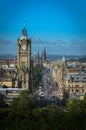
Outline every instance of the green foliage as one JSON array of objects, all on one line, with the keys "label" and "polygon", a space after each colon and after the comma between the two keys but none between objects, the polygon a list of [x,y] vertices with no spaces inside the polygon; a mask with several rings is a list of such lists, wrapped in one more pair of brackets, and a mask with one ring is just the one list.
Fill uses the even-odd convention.
[{"label": "green foliage", "polygon": [[0,92],[0,108],[5,108],[9,106],[5,103],[4,98],[5,100],[4,94],[3,96]]},{"label": "green foliage", "polygon": [[[65,111],[63,107],[61,107],[57,109],[55,109],[53,105],[50,105],[45,108],[46,109],[38,108],[36,106],[36,102],[34,98],[32,93],[29,91],[23,91],[18,98],[14,100],[9,108],[0,108],[0,130],[38,130],[36,129],[41,130],[86,130],[86,98],[85,96],[84,100],[78,100],[72,99],[74,100],[68,100],[66,105],[67,105],[65,109],[67,109],[67,111]],[[3,100],[3,98],[1,95],[1,100]]]},{"label": "green foliage", "polygon": [[4,100],[4,94],[3,96],[0,92],[0,102],[3,102]]},{"label": "green foliage", "polygon": [[36,101],[31,92],[29,91],[25,91],[21,92],[19,96],[17,97],[19,98],[14,99],[11,105],[11,108],[14,109],[32,109],[36,107]]},{"label": "green foliage", "polygon": [[76,99],[68,99],[66,105],[69,111],[70,110],[75,110],[77,107],[80,101]]},{"label": "green foliage", "polygon": [[0,130],[38,130],[36,129],[41,130],[49,130],[47,129],[52,130],[85,130],[86,126],[86,114],[80,113],[75,113],[71,112],[67,113],[63,112],[61,109],[55,110],[54,108],[50,109],[44,110],[40,108],[35,108],[37,109],[29,110],[16,110],[16,111],[8,109],[10,110],[5,109],[1,110],[0,111]]},{"label": "green foliage", "polygon": [[41,67],[37,66],[33,68],[33,89],[37,88],[37,86],[38,86],[40,81],[41,81],[42,78],[41,73]]},{"label": "green foliage", "polygon": [[80,112],[86,112],[86,95],[83,100],[71,99],[72,100],[68,99],[66,105],[66,106],[69,111]]}]

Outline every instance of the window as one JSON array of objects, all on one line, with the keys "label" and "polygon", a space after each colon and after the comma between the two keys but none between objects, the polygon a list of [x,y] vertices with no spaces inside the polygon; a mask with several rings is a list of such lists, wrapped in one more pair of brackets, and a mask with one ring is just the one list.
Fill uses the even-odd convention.
[{"label": "window", "polygon": [[83,77],[83,79],[86,79],[86,77]]},{"label": "window", "polygon": [[76,92],[79,92],[78,88],[77,90],[76,88]]},{"label": "window", "polygon": [[79,87],[79,85],[76,85],[76,87]]},{"label": "window", "polygon": [[84,89],[82,89],[82,92],[84,92]]}]

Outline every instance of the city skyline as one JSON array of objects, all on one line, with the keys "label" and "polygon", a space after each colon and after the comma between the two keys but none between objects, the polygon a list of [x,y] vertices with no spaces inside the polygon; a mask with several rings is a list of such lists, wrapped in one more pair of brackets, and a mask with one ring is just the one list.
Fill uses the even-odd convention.
[{"label": "city skyline", "polygon": [[16,54],[17,50],[17,39],[21,37],[21,32],[24,26],[23,25],[24,21],[26,21],[26,27],[28,34],[28,36],[32,38],[32,53],[42,52],[44,47],[46,48],[48,54],[64,54],[64,52],[67,54],[77,55],[81,55],[86,54],[86,50],[85,52],[86,46],[86,13],[85,4],[86,4],[85,0],[75,0],[70,1],[66,0],[40,0],[42,1],[36,0],[27,0],[23,1],[17,0],[13,1],[9,0],[3,0],[0,5],[0,17],[1,15],[0,22],[0,54],[5,54],[7,53]]}]

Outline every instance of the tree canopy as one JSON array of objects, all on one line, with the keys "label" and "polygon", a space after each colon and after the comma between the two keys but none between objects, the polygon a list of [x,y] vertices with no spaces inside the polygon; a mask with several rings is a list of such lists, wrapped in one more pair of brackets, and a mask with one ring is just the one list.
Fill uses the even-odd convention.
[{"label": "tree canopy", "polygon": [[[19,96],[19,97],[14,100],[9,108],[0,108],[0,130],[38,130],[59,130],[85,130],[86,128],[86,95],[84,99],[85,100],[78,100],[74,99],[72,100],[68,100],[66,107],[60,107],[57,109],[56,109],[52,106],[47,106],[45,109],[37,107],[36,105],[36,101],[33,96],[33,94],[29,91],[23,91]],[[3,97],[1,96],[0,100],[3,101]]]},{"label": "tree canopy", "polygon": [[41,73],[42,72],[41,67],[37,66],[35,67],[33,67],[33,72],[32,70],[33,76],[33,89],[37,88],[39,84],[39,82],[40,82],[42,78]]},{"label": "tree canopy", "polygon": [[5,108],[9,106],[5,103],[5,99],[4,94],[3,96],[0,92],[0,108]]},{"label": "tree canopy", "polygon": [[14,109],[32,109],[36,107],[36,100],[33,96],[32,92],[28,91],[30,90],[24,90],[26,91],[21,92],[19,96],[13,100],[12,105],[11,103],[11,108]]}]

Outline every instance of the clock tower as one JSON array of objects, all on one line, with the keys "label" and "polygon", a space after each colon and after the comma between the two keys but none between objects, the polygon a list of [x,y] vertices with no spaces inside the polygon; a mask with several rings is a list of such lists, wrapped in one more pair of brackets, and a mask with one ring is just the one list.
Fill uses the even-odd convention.
[{"label": "clock tower", "polygon": [[27,88],[25,89],[30,89],[31,81],[31,38],[30,40],[27,36],[27,31],[25,27],[24,27],[22,31],[22,35],[20,39],[18,39],[18,46],[17,57],[17,61],[18,75],[17,79],[18,77],[18,87]]}]

